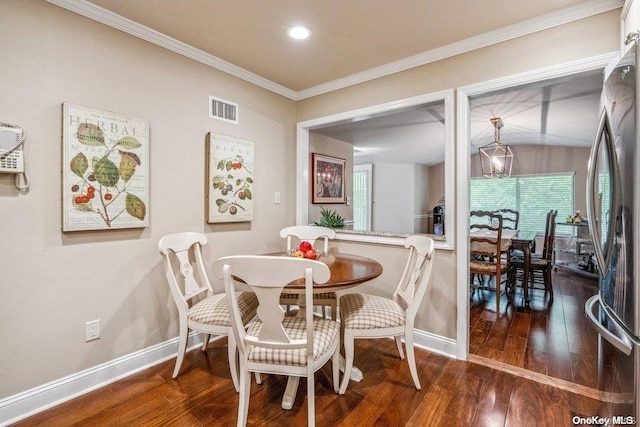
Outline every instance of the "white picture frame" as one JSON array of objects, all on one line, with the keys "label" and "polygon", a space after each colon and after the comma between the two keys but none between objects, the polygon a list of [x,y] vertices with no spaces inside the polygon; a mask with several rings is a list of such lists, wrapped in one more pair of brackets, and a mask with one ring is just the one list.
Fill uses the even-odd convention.
[{"label": "white picture frame", "polygon": [[209,132],[207,136],[207,153],[206,214],[208,223],[248,222],[253,220],[254,178],[254,142],[236,137]]},{"label": "white picture frame", "polygon": [[68,103],[63,103],[62,170],[62,232],[149,227],[149,120]]}]

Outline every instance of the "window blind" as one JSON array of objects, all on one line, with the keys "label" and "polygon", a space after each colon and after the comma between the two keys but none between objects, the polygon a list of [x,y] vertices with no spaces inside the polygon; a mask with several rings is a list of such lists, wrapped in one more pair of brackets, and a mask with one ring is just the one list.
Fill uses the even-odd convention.
[{"label": "window blind", "polygon": [[470,184],[470,210],[487,210],[492,211],[503,208],[515,209],[520,213],[518,229],[524,231],[534,231],[540,234],[544,234],[546,225],[546,213],[551,210],[558,210],[557,218],[561,220],[574,213],[574,173],[557,174],[529,175],[498,179],[472,178]]}]

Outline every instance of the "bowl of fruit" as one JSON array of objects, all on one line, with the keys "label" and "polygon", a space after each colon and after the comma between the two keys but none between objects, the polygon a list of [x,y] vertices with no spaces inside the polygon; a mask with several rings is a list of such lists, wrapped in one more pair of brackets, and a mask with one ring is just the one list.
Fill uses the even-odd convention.
[{"label": "bowl of fruit", "polygon": [[290,256],[300,258],[304,258],[314,260],[318,260],[319,256],[318,252],[314,249],[311,243],[306,241],[302,241],[297,248],[293,249],[290,253]]}]

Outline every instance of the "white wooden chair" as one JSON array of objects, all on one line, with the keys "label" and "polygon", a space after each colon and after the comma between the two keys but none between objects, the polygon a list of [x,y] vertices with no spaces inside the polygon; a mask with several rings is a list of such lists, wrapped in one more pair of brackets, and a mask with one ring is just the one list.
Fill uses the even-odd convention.
[{"label": "white wooden chair", "polygon": [[[310,260],[277,256],[246,256],[222,257],[214,263],[214,273],[223,278],[232,316],[232,327],[235,340],[238,344],[240,372],[240,390],[238,416],[238,426],[246,426],[250,398],[251,372],[283,375],[307,377],[308,424],[313,427],[315,418],[314,392],[315,388],[314,373],[331,358],[334,389],[337,394],[339,383],[339,323],[329,319],[314,317],[312,310],[306,310],[305,316],[286,316],[278,301],[284,285],[304,277],[306,303],[310,308],[312,301],[313,283],[325,283],[330,277],[329,268],[321,262]],[[246,331],[242,326],[242,320],[234,280],[240,280],[252,288],[259,300],[257,320],[251,323]]]},{"label": "white wooden chair", "polygon": [[[176,363],[173,374],[173,379],[178,376],[186,349],[189,330],[201,331],[205,334],[202,348],[204,352],[212,334],[221,335],[228,335],[228,356],[231,374],[234,386],[238,391],[238,380],[236,359],[237,355],[236,344],[231,329],[231,323],[225,293],[214,293],[205,271],[201,251],[201,247],[207,243],[207,239],[205,235],[193,232],[184,232],[164,236],[159,242],[159,250],[162,256],[168,283],[178,309],[179,317],[179,343]],[[255,316],[258,303],[257,297],[251,292],[243,292],[237,295],[241,308],[239,315],[243,325]]]},{"label": "white wooden chair", "polygon": [[349,382],[354,360],[354,340],[389,337],[395,338],[400,358],[404,359],[401,339],[404,338],[409,367],[416,388],[421,389],[416,367],[413,342],[413,333],[415,317],[424,297],[431,274],[434,243],[432,239],[425,236],[411,235],[405,241],[404,246],[410,248],[409,255],[404,271],[393,294],[393,299],[373,295],[354,293],[341,296],[340,301],[340,310],[341,324],[345,353],[345,368],[339,394],[344,394]]},{"label": "white wooden chair", "polygon": [[[287,246],[287,252],[289,253],[294,249],[295,237],[298,244],[304,241],[309,242],[317,252],[328,253],[328,241],[335,238],[336,232],[330,228],[318,226],[292,226],[284,228],[280,232],[280,237],[286,238]],[[330,316],[333,320],[337,320],[337,295],[333,292],[327,292],[323,293],[318,293],[314,295],[314,305],[322,307],[323,313],[326,317],[325,308],[330,308]],[[289,312],[291,305],[296,305],[297,295],[284,293],[281,297],[281,304],[285,305]],[[322,250],[318,247],[320,239],[322,242]]]}]

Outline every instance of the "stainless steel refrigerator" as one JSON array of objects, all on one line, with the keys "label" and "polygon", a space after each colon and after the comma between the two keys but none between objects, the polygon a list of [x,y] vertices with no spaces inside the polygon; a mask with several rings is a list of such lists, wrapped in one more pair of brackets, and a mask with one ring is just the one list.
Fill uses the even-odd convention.
[{"label": "stainless steel refrigerator", "polygon": [[603,399],[598,415],[604,417],[618,417],[609,419],[610,425],[640,423],[639,383],[640,371],[640,294],[638,273],[640,251],[638,235],[640,231],[640,152],[637,128],[638,118],[638,54],[637,37],[631,37],[630,42],[631,48],[618,62],[606,68],[598,133],[592,148],[588,168],[587,197],[588,222],[599,270],[599,292],[588,300],[585,307],[586,314],[598,331],[598,383]]}]

